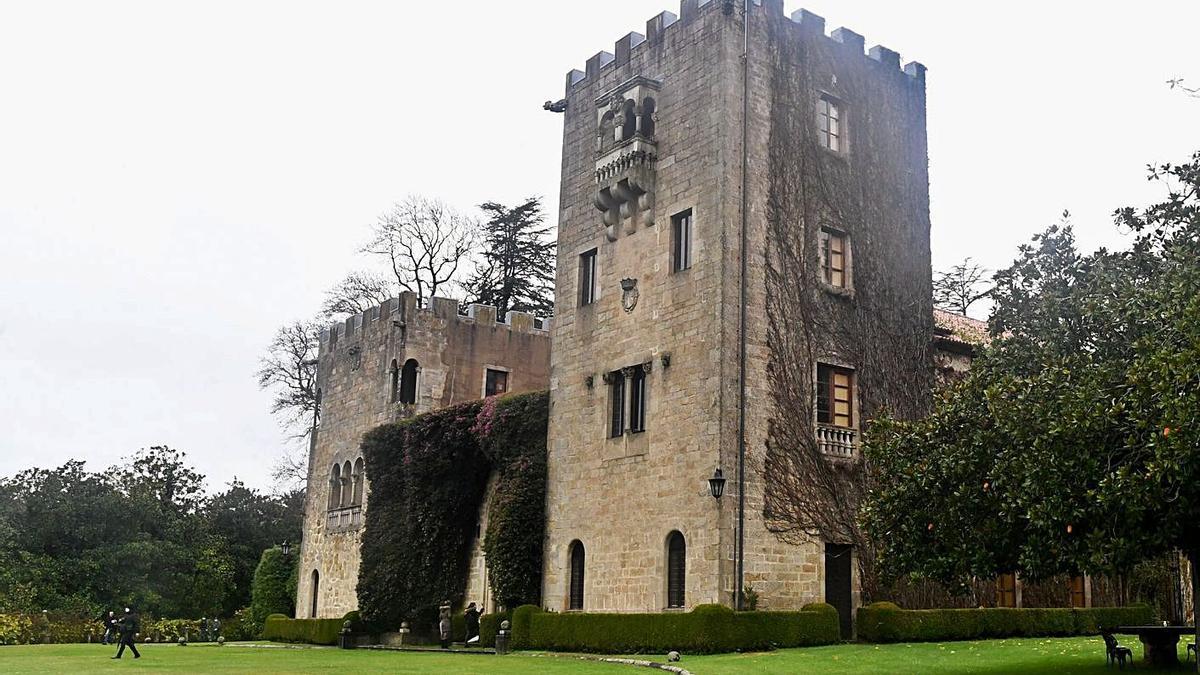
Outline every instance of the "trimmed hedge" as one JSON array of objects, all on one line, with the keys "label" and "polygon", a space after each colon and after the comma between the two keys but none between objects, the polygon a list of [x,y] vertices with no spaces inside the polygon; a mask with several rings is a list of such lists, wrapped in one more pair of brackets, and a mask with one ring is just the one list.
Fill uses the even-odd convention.
[{"label": "trimmed hedge", "polygon": [[[509,612],[488,613],[480,616],[480,642],[474,646],[485,647],[494,647],[496,637],[501,621],[510,620],[511,616]],[[452,617],[451,639],[456,642],[465,642],[466,633],[465,624],[465,616],[460,612],[455,612]]]},{"label": "trimmed hedge", "polygon": [[281,614],[273,614],[267,617],[263,634],[264,639],[273,641],[294,642],[329,645],[337,644],[340,633],[342,629],[344,619],[340,618],[326,619],[293,619]]},{"label": "trimmed hedge", "polygon": [[640,613],[547,613],[527,606],[519,607],[513,615],[514,646],[520,648],[603,653],[629,653],[677,651],[692,653],[715,653],[830,644],[840,640],[837,614],[823,611],[773,612],[736,612],[722,605],[699,605],[690,612]]},{"label": "trimmed hedge", "polygon": [[1143,625],[1154,619],[1152,607],[1142,605],[1129,607],[1076,609],[1070,608],[1035,608],[1023,609],[1001,608],[906,610],[888,602],[878,602],[857,610],[857,630],[859,639],[871,642],[906,642],[964,640],[1016,637],[1089,635],[1098,634],[1098,626]]}]

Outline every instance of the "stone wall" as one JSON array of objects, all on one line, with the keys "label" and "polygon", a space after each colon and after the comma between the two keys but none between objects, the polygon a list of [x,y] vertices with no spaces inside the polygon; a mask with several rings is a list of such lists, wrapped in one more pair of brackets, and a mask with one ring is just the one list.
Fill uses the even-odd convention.
[{"label": "stone wall", "polygon": [[[739,407],[739,351],[743,14],[738,3],[684,1],[678,19],[668,13],[649,20],[645,36],[632,34],[587,62],[586,70],[568,73],[563,147],[556,318],[553,338],[544,604],[554,611],[568,607],[570,544],[578,539],[586,550],[585,610],[594,611],[656,611],[666,608],[666,538],[677,529],[687,541],[686,607],[713,602],[731,604],[736,584],[737,466]],[[886,270],[889,259],[904,261],[906,276],[894,294],[925,329],[927,351],[930,316],[927,180],[925,172],[923,68],[902,72],[886,49],[873,57],[824,35],[814,15],[784,17],[779,1],[752,4],[748,96],[747,326],[745,579],[760,596],[760,609],[792,609],[824,598],[824,541],[785,543],[767,529],[763,516],[763,483],[753,468],[763,454],[771,421],[779,416],[770,388],[765,267],[768,215],[774,211],[772,148],[782,129],[775,99],[780,74],[810,67],[807,62],[790,61],[781,41],[807,40],[826,57],[825,66],[858,77],[857,131],[885,137],[896,123],[909,130],[863,189],[871,204],[888,206],[899,222],[843,223],[864,240],[892,247],[870,264]],[[612,211],[597,194],[607,176],[598,175],[605,144],[597,144],[597,114],[640,78],[658,83],[654,137],[646,142],[655,151],[651,224],[604,221]],[[608,439],[609,390],[601,375],[634,364],[649,364],[646,431]],[[692,209],[694,245],[692,268],[678,273],[671,268],[672,215]],[[579,254],[593,248],[598,249],[598,294],[595,304],[579,306]],[[719,465],[730,482],[720,502],[709,496],[706,480]],[[815,89],[795,112],[796,119],[813,120]],[[636,280],[637,302],[631,309],[621,281]],[[878,395],[857,405],[873,410],[883,402]],[[927,362],[913,380],[926,381],[933,368]],[[867,329],[881,328],[868,316],[857,317]],[[892,291],[882,287],[855,289],[861,293]],[[858,169],[852,155],[847,172]]]},{"label": "stone wall", "polygon": [[[353,464],[362,455],[359,446],[363,434],[378,425],[483,396],[487,367],[508,371],[508,393],[544,390],[549,382],[549,340],[547,326],[526,313],[511,312],[499,323],[491,306],[471,305],[467,316],[460,315],[457,301],[434,297],[428,309],[418,307],[415,295],[408,293],[323,331],[316,378],[321,400],[320,420],[311,444],[296,614],[306,618],[313,613],[313,570],[318,572],[316,617],[338,617],[357,607],[356,587],[360,554],[362,511],[369,504],[369,483],[363,489],[362,506],[330,508],[330,475],[333,465]],[[414,404],[400,403],[393,391],[392,368],[400,368],[411,358],[419,363]]]}]

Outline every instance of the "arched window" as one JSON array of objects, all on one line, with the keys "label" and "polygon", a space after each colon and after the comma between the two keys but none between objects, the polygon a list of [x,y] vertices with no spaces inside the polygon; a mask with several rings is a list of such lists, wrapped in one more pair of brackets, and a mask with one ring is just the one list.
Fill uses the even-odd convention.
[{"label": "arched window", "polygon": [[616,134],[613,130],[614,111],[608,110],[602,115],[597,137],[597,151],[604,149],[607,145],[611,145],[617,139]]},{"label": "arched window", "polygon": [[400,370],[396,359],[391,360],[390,377],[390,388],[389,401],[394,403],[398,400],[400,385]]},{"label": "arched window", "polygon": [[621,140],[626,140],[632,138],[637,130],[636,105],[632,99],[626,99],[623,105],[623,122]]},{"label": "arched window", "polygon": [[356,460],[354,465],[352,499],[352,504],[357,505],[362,505],[364,478],[364,463],[361,457]]},{"label": "arched window", "polygon": [[643,100],[640,123],[640,131],[643,136],[647,138],[653,138],[655,131],[655,125],[653,117],[656,107],[656,103],[653,97],[648,97]]},{"label": "arched window", "polygon": [[568,610],[582,610],[584,605],[585,559],[584,545],[578,540],[574,540],[569,547],[570,570],[569,589],[569,599]]},{"label": "arched window", "polygon": [[677,531],[672,531],[668,537],[667,542],[667,607],[672,608],[683,608],[685,601],[686,553],[686,545],[683,535]]},{"label": "arched window", "polygon": [[329,491],[328,508],[332,510],[340,507],[341,503],[341,488],[342,484],[341,475],[341,465],[335,463],[332,468],[329,483]]},{"label": "arched window", "polygon": [[399,400],[401,404],[415,404],[417,399],[417,381],[419,370],[419,363],[414,359],[408,359],[404,364],[400,377]]},{"label": "arched window", "polygon": [[353,476],[352,478],[353,471],[351,463],[347,459],[342,468],[342,473],[341,477],[342,487],[341,501],[340,506],[345,507],[351,505],[352,501]]},{"label": "arched window", "polygon": [[310,618],[316,618],[318,609],[319,572],[314,568],[311,575],[311,597]]}]

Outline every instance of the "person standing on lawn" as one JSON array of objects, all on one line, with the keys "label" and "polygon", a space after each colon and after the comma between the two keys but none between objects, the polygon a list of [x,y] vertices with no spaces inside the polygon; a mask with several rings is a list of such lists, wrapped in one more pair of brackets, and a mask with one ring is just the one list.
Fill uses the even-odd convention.
[{"label": "person standing on lawn", "polygon": [[121,659],[126,646],[130,649],[135,659],[140,658],[140,654],[137,649],[135,643],[135,638],[140,630],[140,626],[138,618],[131,608],[126,607],[125,612],[120,621],[120,642],[117,654],[111,659]]},{"label": "person standing on lawn", "polygon": [[451,629],[452,625],[451,618],[451,605],[447,602],[442,604],[439,610],[439,635],[442,649],[449,649],[451,636]]},{"label": "person standing on lawn", "polygon": [[471,601],[464,613],[466,630],[465,644],[468,648],[472,645],[472,641],[478,642],[480,623],[480,612],[476,607],[475,603]]}]

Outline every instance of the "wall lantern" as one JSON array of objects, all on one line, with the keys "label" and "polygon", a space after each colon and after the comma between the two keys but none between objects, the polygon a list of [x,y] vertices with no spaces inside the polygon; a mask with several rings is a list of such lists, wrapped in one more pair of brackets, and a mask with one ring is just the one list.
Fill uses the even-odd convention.
[{"label": "wall lantern", "polygon": [[281,545],[282,554],[286,557],[290,555],[291,547],[290,542],[285,540]]},{"label": "wall lantern", "polygon": [[723,494],[726,480],[723,475],[722,471],[718,466],[713,475],[708,481],[711,495],[716,499],[720,499]]}]

